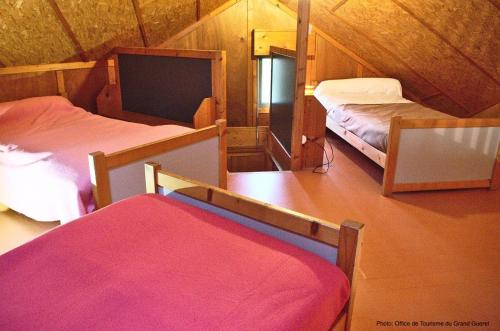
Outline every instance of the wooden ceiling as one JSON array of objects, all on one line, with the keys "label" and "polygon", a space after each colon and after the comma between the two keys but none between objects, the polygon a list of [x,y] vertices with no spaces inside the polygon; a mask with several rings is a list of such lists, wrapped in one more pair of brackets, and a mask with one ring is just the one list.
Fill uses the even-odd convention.
[{"label": "wooden ceiling", "polygon": [[59,62],[70,60],[86,60],[100,58],[116,46],[155,46],[166,40],[171,36],[195,22],[200,18],[225,2],[225,0],[67,0],[6,0],[0,2],[0,65],[5,66]]},{"label": "wooden ceiling", "polygon": [[[424,102],[439,109],[447,109],[456,115],[471,116],[500,103],[499,41],[500,21],[498,1],[494,0],[311,0],[311,23],[323,31],[384,74],[401,80],[405,88]],[[27,0],[0,0],[0,66],[6,66],[95,59],[103,56],[115,46],[153,46],[160,45],[174,35],[191,25],[216,8],[227,2],[222,0]],[[279,0],[282,4],[293,10],[297,8],[297,0]]]},{"label": "wooden ceiling", "polygon": [[[311,23],[324,31],[388,76],[399,78],[405,87],[427,104],[442,108],[452,109],[455,115],[470,116],[500,103],[500,55],[499,42],[500,20],[498,2],[493,0],[427,0],[423,1],[407,0],[311,0]],[[280,0],[290,8],[296,10],[298,0]]]}]

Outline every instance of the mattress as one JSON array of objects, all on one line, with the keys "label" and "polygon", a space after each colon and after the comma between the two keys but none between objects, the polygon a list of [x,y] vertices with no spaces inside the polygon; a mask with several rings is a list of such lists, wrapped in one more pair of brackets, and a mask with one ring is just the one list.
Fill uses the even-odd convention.
[{"label": "mattress", "polygon": [[5,330],[209,330],[328,330],[348,300],[349,286],[346,277],[338,267],[307,251],[260,233],[205,210],[160,195],[139,195],[116,203],[68,224],[61,226],[26,244],[0,256],[0,329]]},{"label": "mattress", "polygon": [[77,218],[93,210],[94,206],[88,164],[88,153],[99,151],[110,153],[142,144],[192,131],[188,128],[172,125],[154,127],[111,119],[92,114],[71,104],[67,99],[55,96],[25,99],[0,104],[0,144],[17,144],[18,149],[38,155],[47,152],[50,156],[35,162],[16,166],[0,162],[0,202],[19,212],[39,221],[50,221],[59,220],[64,223]]},{"label": "mattress", "polygon": [[444,118],[456,118],[454,117],[410,101],[398,95],[387,94],[383,93],[371,93],[337,92],[320,86],[315,90],[314,95],[326,110],[327,114],[326,126],[333,130],[335,126],[339,126],[351,132],[372,146],[385,153],[387,150],[388,136],[391,118],[395,116],[400,116],[404,118],[420,119],[427,118],[435,119]]}]

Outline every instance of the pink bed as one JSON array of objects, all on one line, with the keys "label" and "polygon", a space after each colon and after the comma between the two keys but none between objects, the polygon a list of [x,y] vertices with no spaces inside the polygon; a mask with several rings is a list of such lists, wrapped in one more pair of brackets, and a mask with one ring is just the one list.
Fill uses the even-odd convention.
[{"label": "pink bed", "polygon": [[0,257],[0,329],[5,330],[96,330],[328,330],[348,300],[349,285],[346,277],[338,267],[302,249],[260,233],[205,210],[160,195],[140,195],[116,203],[56,229]]},{"label": "pink bed", "polygon": [[[172,136],[191,131],[192,129],[174,125],[168,125],[154,127],[111,119],[92,114],[80,108],[74,106],[65,98],[56,96],[32,98],[0,104],[0,145],[13,144],[18,146],[18,150],[33,153],[48,153],[49,157],[25,164],[12,164],[17,156],[13,154],[11,158],[5,153],[0,160],[0,203],[5,205],[38,221],[49,221],[60,220],[63,224],[94,210],[87,156],[90,152],[99,151],[109,153]],[[35,157],[41,154],[30,154]]]}]

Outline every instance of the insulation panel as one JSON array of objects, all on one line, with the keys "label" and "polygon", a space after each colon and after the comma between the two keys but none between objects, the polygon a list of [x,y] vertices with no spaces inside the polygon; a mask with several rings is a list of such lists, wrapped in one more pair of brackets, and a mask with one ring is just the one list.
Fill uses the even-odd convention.
[{"label": "insulation panel", "polygon": [[407,8],[438,34],[452,45],[458,49],[475,63],[496,79],[500,81],[500,40],[497,35],[500,30],[500,15],[498,15],[498,11],[492,3],[482,0],[452,0],[430,1],[399,0],[396,2]]},{"label": "insulation panel", "polygon": [[180,0],[176,1],[166,0],[157,0],[153,1],[149,0],[141,0],[139,3],[141,9],[146,35],[151,45],[156,45],[161,43],[190,25],[196,22],[196,0]]},{"label": "insulation panel", "polygon": [[49,63],[60,62],[72,56],[75,52],[74,47],[71,41],[67,36],[61,24],[50,5],[46,1],[28,0],[8,0],[6,1],[0,1],[0,45],[1,55],[0,59],[6,66]]},{"label": "insulation panel", "polygon": [[[336,11],[335,15],[350,23],[356,29],[370,39],[388,49],[404,62],[459,104],[466,108],[471,113],[477,112],[494,104],[500,99],[500,90],[497,84],[469,62],[454,49],[444,42],[440,38],[394,2],[390,1],[368,0],[351,0]],[[476,91],[482,91],[479,95]]]},{"label": "insulation panel", "polygon": [[226,2],[228,1],[226,0],[201,0],[200,3],[200,17],[202,17],[208,14],[212,11]]},{"label": "insulation panel", "polygon": [[62,0],[56,0],[58,5],[80,44],[84,50],[91,59],[99,59],[108,52],[115,46],[143,46],[143,44],[133,6],[130,0]]}]

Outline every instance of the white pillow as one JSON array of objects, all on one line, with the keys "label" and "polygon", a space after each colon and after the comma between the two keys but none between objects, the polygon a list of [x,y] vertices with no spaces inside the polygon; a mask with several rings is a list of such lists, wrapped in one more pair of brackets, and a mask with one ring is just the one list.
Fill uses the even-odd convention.
[{"label": "white pillow", "polygon": [[316,89],[319,89],[319,93],[325,92],[329,93],[352,93],[375,94],[386,94],[388,95],[402,97],[402,87],[399,81],[393,78],[353,78],[349,79],[329,80],[320,83]]}]

